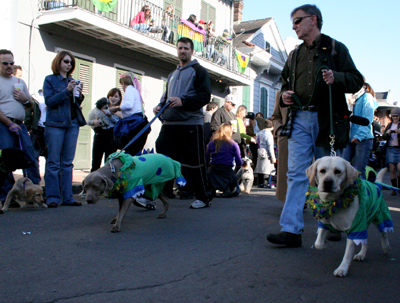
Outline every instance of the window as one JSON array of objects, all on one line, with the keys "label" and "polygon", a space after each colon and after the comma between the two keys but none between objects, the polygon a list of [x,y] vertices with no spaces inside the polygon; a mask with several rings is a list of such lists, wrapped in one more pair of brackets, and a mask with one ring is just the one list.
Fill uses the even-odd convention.
[{"label": "window", "polygon": [[268,51],[266,52],[271,53],[271,48],[270,50],[271,46],[270,48],[270,43],[266,41],[265,44],[265,51]]},{"label": "window", "polygon": [[268,92],[267,88],[263,87],[261,88],[260,105],[260,112],[263,113],[264,117],[265,118],[269,117],[268,112]]},{"label": "window", "polygon": [[200,19],[198,17],[198,21],[201,19],[202,20],[206,22],[210,20],[213,21],[213,22],[215,26],[216,20],[216,8],[207,3],[203,1],[201,3],[201,10]]},{"label": "window", "polygon": [[169,5],[173,5],[174,8],[173,13],[173,14],[179,17],[182,17],[182,6],[183,0],[165,0],[164,3],[164,9],[166,9]]},{"label": "window", "polygon": [[[131,72],[130,70],[126,70],[117,68],[116,73],[116,87],[121,90],[122,96],[123,99],[124,92],[122,88],[122,86],[119,81],[120,77],[120,75],[126,72]],[[137,78],[140,84],[142,84],[142,75],[134,72],[135,77]]]}]

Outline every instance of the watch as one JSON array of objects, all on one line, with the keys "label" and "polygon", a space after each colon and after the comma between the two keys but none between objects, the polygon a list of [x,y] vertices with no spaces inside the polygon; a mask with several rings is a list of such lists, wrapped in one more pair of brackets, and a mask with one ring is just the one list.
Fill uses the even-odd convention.
[{"label": "watch", "polygon": [[30,103],[30,100],[27,100],[27,101],[22,104],[25,105],[26,105]]}]

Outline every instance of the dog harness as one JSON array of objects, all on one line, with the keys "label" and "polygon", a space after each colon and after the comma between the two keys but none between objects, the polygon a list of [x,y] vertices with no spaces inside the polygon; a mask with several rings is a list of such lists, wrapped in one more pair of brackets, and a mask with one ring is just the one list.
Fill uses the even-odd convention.
[{"label": "dog harness", "polygon": [[[106,195],[110,198],[115,198],[122,194],[123,198],[126,199],[131,197],[135,198],[143,194],[155,200],[163,190],[165,182],[174,179],[179,186],[183,186],[187,183],[181,173],[181,164],[162,154],[147,154],[133,157],[130,155],[122,152],[115,157],[124,163],[120,170],[112,190]],[[108,159],[113,159],[117,153],[112,153]]]},{"label": "dog harness", "polygon": [[[360,244],[367,244],[368,236],[368,227],[372,222],[377,226],[380,232],[388,232],[393,231],[393,224],[388,207],[383,197],[381,189],[375,184],[365,180],[358,178],[355,183],[357,183],[359,200],[359,209],[349,230],[346,230],[347,238],[353,240],[356,245]],[[307,198],[307,202],[311,205],[314,204],[324,203],[319,201],[318,190],[316,187],[309,187]],[[319,220],[318,227],[336,232],[338,231],[330,224],[320,222],[325,218],[328,219],[336,212],[333,212],[323,218],[313,215]],[[345,190],[344,194],[349,196],[349,192]],[[351,195],[353,201],[355,196]],[[349,206],[352,201],[347,205]]]}]

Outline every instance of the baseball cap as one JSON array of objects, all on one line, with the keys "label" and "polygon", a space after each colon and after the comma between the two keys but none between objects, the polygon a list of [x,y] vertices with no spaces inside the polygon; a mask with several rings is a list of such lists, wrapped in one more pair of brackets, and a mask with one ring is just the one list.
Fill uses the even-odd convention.
[{"label": "baseball cap", "polygon": [[391,111],[391,115],[400,115],[400,108],[393,108]]},{"label": "baseball cap", "polygon": [[225,101],[230,102],[234,105],[236,104],[234,98],[232,94],[228,94],[225,98]]}]

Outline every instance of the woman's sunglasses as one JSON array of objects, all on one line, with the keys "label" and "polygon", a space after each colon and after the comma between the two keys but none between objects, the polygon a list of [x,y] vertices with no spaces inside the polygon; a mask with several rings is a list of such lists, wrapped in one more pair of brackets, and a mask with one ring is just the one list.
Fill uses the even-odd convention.
[{"label": "woman's sunglasses", "polygon": [[72,60],[64,60],[62,61],[66,64],[68,64],[72,63]]}]

